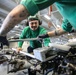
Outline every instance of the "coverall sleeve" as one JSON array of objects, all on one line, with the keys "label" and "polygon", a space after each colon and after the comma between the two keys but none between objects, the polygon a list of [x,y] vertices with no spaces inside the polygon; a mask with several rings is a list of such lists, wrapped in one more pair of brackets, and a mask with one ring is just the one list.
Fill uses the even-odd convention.
[{"label": "coverall sleeve", "polygon": [[19,3],[22,4],[24,6],[26,6],[24,7],[28,10],[29,14],[33,16],[34,15],[40,10],[41,10],[51,5],[56,1],[58,0],[23,0]]},{"label": "coverall sleeve", "polygon": [[62,21],[62,26],[61,26],[63,30],[68,31],[66,32],[71,32],[72,30],[72,26],[68,20],[66,19],[64,19],[63,23]]},{"label": "coverall sleeve", "polygon": [[[24,29],[21,34],[19,38],[19,39],[23,39],[26,38],[25,33],[26,35],[26,30]],[[18,42],[18,47],[22,47],[23,43],[23,41],[21,42],[22,41]]]}]

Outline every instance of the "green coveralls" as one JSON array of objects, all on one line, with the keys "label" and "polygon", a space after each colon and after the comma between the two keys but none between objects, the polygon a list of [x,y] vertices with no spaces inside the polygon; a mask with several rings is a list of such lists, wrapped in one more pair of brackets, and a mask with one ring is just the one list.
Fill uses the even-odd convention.
[{"label": "green coveralls", "polygon": [[[35,38],[39,35],[41,35],[47,33],[46,29],[40,26],[39,26],[37,30],[33,31],[34,30],[31,30],[29,26],[28,26],[24,28],[20,36],[20,39],[31,38]],[[42,44],[37,40],[31,40],[33,41],[28,41],[30,42],[30,46],[33,48],[43,47],[42,46]],[[46,38],[45,40],[44,38],[44,46],[48,46],[50,42],[50,38]],[[18,42],[18,47],[22,47],[23,43],[24,42]]]},{"label": "green coveralls", "polygon": [[[70,32],[72,29],[73,26],[76,30],[76,0],[22,0],[21,3],[21,4],[25,6],[30,14],[30,15],[34,15],[35,14],[39,11],[53,4],[54,3],[61,14],[64,18],[65,19],[63,23],[62,22],[62,26],[63,30]],[[69,25],[69,26],[68,27],[68,25]]]},{"label": "green coveralls", "polygon": [[[30,38],[35,38],[39,35],[41,35],[47,33],[46,29],[40,26],[39,26],[37,30],[33,31],[34,30],[31,30],[29,26],[28,26],[24,28],[20,36],[21,39]],[[30,42],[30,45],[27,49],[28,54],[29,53],[33,52],[33,49],[40,47],[42,47],[42,45],[39,41],[35,40],[33,40],[28,42]],[[50,42],[50,38],[46,38],[45,40],[44,38],[44,46],[48,46]],[[36,71],[32,72],[30,68],[28,70],[28,75],[36,75]],[[24,42],[18,42],[18,47],[22,47],[23,43]]]}]

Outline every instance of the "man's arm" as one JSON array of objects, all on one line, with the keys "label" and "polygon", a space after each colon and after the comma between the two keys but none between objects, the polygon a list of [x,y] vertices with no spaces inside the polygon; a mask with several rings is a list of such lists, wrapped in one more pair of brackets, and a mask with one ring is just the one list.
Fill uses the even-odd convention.
[{"label": "man's arm", "polygon": [[58,36],[68,32],[64,31],[62,28],[58,28],[60,29],[57,29],[53,31],[51,31],[47,33],[49,37]]},{"label": "man's arm", "polygon": [[23,20],[27,18],[29,15],[28,11],[27,10],[24,6],[20,4],[21,5],[16,6],[7,16],[2,25],[0,29],[0,35],[4,35],[8,33],[15,25],[19,23]]},{"label": "man's arm", "polygon": [[[29,15],[35,15],[39,11],[46,8],[46,7],[50,6],[52,4],[55,2],[54,0],[21,0],[20,5],[16,6],[8,15],[3,23],[0,30],[0,35],[5,35],[6,33],[9,32],[16,24],[20,23],[23,20],[28,17]],[[26,8],[28,8],[26,9]],[[34,8],[34,9],[33,8]],[[32,9],[33,9],[33,10]],[[28,10],[28,11],[27,11]],[[29,13],[28,13],[29,12]]]},{"label": "man's arm", "polygon": [[45,33],[47,34],[39,35],[38,38],[46,38],[51,37],[58,36],[62,34],[67,33],[66,31],[65,31],[61,28],[55,30]]}]

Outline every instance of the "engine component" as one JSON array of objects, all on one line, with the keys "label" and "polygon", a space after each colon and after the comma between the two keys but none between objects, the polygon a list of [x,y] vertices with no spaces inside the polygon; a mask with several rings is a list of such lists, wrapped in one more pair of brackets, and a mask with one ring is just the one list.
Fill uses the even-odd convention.
[{"label": "engine component", "polygon": [[1,57],[0,55],[0,64],[2,64],[4,62],[8,61],[8,58],[7,57],[2,55]]},{"label": "engine component", "polygon": [[47,61],[55,57],[56,55],[56,51],[52,50],[52,48],[50,47],[44,47],[40,48],[37,48],[33,50],[35,58],[42,62]]}]

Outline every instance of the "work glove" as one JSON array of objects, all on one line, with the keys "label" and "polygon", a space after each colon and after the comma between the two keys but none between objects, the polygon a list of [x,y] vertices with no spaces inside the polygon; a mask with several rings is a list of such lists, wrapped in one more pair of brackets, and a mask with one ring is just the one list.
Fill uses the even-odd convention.
[{"label": "work glove", "polygon": [[7,36],[0,36],[0,45],[1,43],[0,47],[2,50],[3,46],[4,45],[9,46],[9,43],[6,37]]},{"label": "work glove", "polygon": [[42,34],[44,35],[40,35],[38,36],[38,40],[41,44],[43,41],[43,39],[49,37],[48,34]]},{"label": "work glove", "polygon": [[42,38],[42,39],[50,37],[47,35],[49,34],[42,34],[44,35],[39,35],[38,38]]},{"label": "work glove", "polygon": [[69,33],[75,33],[76,31],[76,29],[72,29]]}]

